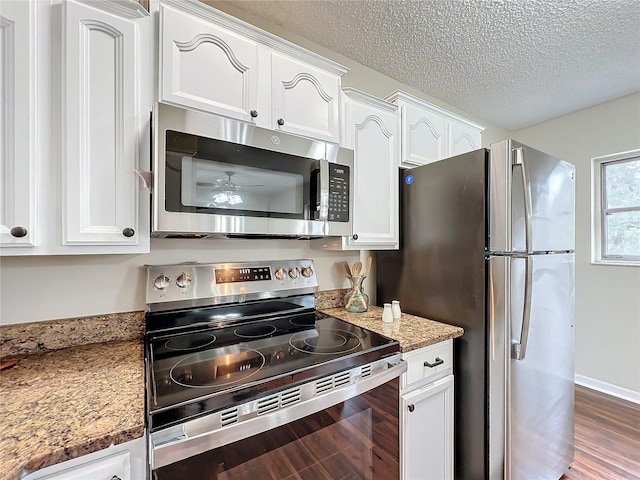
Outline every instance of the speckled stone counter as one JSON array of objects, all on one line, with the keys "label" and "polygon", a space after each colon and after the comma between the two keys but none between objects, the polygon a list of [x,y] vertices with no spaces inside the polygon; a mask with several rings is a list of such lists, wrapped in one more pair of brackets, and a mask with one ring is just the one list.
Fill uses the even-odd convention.
[{"label": "speckled stone counter", "polygon": [[18,324],[0,325],[0,356],[4,358],[45,352],[74,346],[115,341],[139,340],[143,338],[144,332],[144,311],[134,311],[133,312],[117,313],[65,319]]},{"label": "speckled stone counter", "polygon": [[28,356],[19,360],[16,366],[1,372],[0,397],[0,480],[15,480],[24,472],[33,471],[140,437],[144,434],[144,378],[143,343],[141,339],[134,341],[111,342],[79,346]]},{"label": "speckled stone counter", "polygon": [[322,313],[335,317],[376,332],[399,341],[401,352],[406,352],[424,347],[463,335],[464,329],[423,318],[403,313],[401,319],[390,323],[382,323],[382,307],[370,306],[368,311],[363,313],[351,313],[341,307],[322,309]]}]

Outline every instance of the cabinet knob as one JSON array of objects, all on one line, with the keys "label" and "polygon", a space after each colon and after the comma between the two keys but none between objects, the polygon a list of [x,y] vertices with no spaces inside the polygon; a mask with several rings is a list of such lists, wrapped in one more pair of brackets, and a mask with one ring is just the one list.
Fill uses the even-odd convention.
[{"label": "cabinet knob", "polygon": [[432,363],[428,362],[430,361],[425,361],[424,364],[425,367],[433,368],[444,363],[444,360],[438,357],[436,357],[434,362]]},{"label": "cabinet knob", "polygon": [[252,110],[250,111],[250,115],[253,119],[254,118],[258,117],[258,111],[256,110]]},{"label": "cabinet knob", "polygon": [[13,237],[17,238],[21,238],[26,236],[28,232],[26,228],[21,226],[13,226],[15,227],[11,228],[10,233]]},{"label": "cabinet knob", "polygon": [[284,119],[280,118],[277,119],[277,123],[279,126],[283,126],[285,122]]},{"label": "cabinet knob", "polygon": [[352,236],[353,240],[358,240],[358,234],[353,234]]},{"label": "cabinet knob", "polygon": [[415,409],[415,408],[414,404],[410,404],[409,406],[408,404],[408,408],[409,412],[413,412]]},{"label": "cabinet knob", "polygon": [[126,237],[130,237],[134,236],[135,232],[135,231],[133,228],[127,227],[122,230],[122,234]]}]

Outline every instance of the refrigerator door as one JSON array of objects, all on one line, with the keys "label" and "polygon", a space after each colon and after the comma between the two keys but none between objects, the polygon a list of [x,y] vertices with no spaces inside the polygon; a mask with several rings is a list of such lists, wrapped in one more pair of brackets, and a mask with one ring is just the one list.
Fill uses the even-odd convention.
[{"label": "refrigerator door", "polygon": [[486,448],[485,323],[486,259],[485,188],[487,152],[483,149],[401,172],[401,249],[397,251],[381,251],[376,254],[377,268],[377,301],[379,305],[399,299],[404,312],[463,327],[464,335],[454,340],[454,377],[456,393],[455,400],[455,479],[485,479]]},{"label": "refrigerator door", "polygon": [[[547,480],[560,478],[573,461],[574,381],[574,297],[575,289],[574,266],[574,254],[534,255],[522,258],[510,257],[510,336],[512,345],[521,342],[523,325],[528,323],[526,349],[521,352],[521,361],[512,357],[509,361],[507,409],[507,429],[506,478],[516,479]],[[532,269],[532,284],[528,322],[525,310],[526,275],[527,261]]]},{"label": "refrigerator door", "polygon": [[511,140],[506,140],[491,145],[489,168],[490,181],[489,210],[490,233],[489,250],[495,252],[526,252],[573,251],[575,246],[575,167],[571,164]]}]

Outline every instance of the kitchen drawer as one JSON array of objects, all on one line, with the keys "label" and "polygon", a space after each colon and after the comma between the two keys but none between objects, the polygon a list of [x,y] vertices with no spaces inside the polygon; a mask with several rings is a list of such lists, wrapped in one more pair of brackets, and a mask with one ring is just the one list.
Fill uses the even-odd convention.
[{"label": "kitchen drawer", "polygon": [[403,358],[407,363],[407,372],[401,376],[401,390],[409,390],[434,381],[453,373],[453,340],[447,340],[436,344],[403,354]]}]

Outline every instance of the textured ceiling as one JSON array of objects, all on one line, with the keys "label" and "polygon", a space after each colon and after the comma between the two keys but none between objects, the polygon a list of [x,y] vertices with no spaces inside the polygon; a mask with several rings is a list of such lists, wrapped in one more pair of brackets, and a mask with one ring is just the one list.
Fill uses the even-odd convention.
[{"label": "textured ceiling", "polygon": [[625,95],[640,91],[640,0],[424,0],[420,1],[322,0],[269,1],[265,0],[230,0],[229,4],[276,24],[436,98],[506,129],[513,130]]}]

